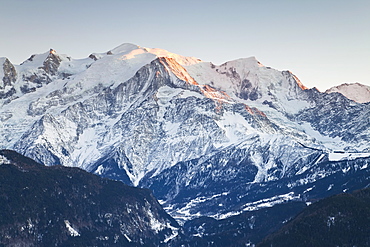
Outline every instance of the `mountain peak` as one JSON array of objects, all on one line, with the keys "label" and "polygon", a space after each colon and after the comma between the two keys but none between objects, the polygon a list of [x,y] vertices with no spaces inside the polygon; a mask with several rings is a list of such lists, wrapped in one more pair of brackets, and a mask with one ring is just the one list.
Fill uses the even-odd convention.
[{"label": "mountain peak", "polygon": [[238,67],[242,66],[247,67],[265,67],[263,64],[258,61],[256,57],[252,56],[251,57],[241,58],[225,62],[218,67],[226,66],[231,67]]},{"label": "mountain peak", "polygon": [[140,46],[134,44],[128,43],[124,43],[107,52],[107,54],[109,53],[113,54],[128,53],[134,50],[139,49],[140,49]]},{"label": "mountain peak", "polygon": [[43,62],[44,62],[51,52],[52,49],[51,49],[47,52],[46,52],[39,54],[34,54],[32,55],[26,60],[22,63],[20,65],[24,67],[28,67],[32,68],[34,67],[38,67],[42,66]]},{"label": "mountain peak", "polygon": [[8,59],[5,57],[0,57],[0,63],[1,65],[5,63]]},{"label": "mountain peak", "polygon": [[185,65],[183,66],[195,64],[201,62],[201,60],[194,57],[187,57],[176,54],[163,49],[157,48],[148,48],[129,43],[124,43],[107,52],[108,55],[116,55],[120,54],[125,55],[125,59],[129,59],[137,56],[141,54],[151,54],[155,56],[156,57],[165,57],[174,59],[181,65]]},{"label": "mountain peak", "polygon": [[365,103],[370,102],[370,87],[359,83],[343,83],[343,84],[331,88],[327,90],[326,89],[326,93],[332,93],[336,92],[340,93],[349,99],[359,103]]}]

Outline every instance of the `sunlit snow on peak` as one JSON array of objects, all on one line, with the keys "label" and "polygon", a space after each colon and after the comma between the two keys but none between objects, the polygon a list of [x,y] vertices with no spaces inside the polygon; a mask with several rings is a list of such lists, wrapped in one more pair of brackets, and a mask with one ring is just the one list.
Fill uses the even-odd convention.
[{"label": "sunlit snow on peak", "polygon": [[370,87],[359,83],[345,83],[338,86],[334,87],[333,87],[327,90],[326,93],[336,93],[334,92],[340,93],[349,99],[359,103],[365,103],[370,102]]},{"label": "sunlit snow on peak", "polygon": [[133,50],[140,49],[140,47],[136,45],[129,43],[125,43],[121,45],[120,45],[106,53],[116,54],[125,53],[129,53],[133,51]]},{"label": "sunlit snow on peak", "polygon": [[139,54],[148,53],[155,55],[155,57],[165,57],[175,59],[179,64],[184,65],[188,65],[195,64],[201,62],[201,60],[194,57],[187,57],[176,54],[163,49],[155,48],[148,48],[128,43],[125,43],[109,51],[107,54],[115,55],[120,54],[124,55],[125,59],[130,59],[134,57]]},{"label": "sunlit snow on peak", "polygon": [[54,49],[50,49],[49,53],[52,54],[56,54],[56,51]]}]

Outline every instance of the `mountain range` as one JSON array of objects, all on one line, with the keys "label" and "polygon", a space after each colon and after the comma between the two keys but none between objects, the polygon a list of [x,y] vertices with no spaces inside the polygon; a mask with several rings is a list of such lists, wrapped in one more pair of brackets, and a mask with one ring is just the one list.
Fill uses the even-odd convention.
[{"label": "mountain range", "polygon": [[[305,87],[291,71],[279,71],[263,65],[254,57],[240,59],[217,65],[191,57],[185,57],[160,49],[150,49],[131,44],[124,44],[104,53],[93,53],[86,59],[75,59],[59,53],[52,49],[46,53],[34,55],[20,65],[14,65],[6,58],[0,59],[2,65],[0,91],[0,148],[14,150],[47,166],[60,165],[70,167],[77,167],[101,176],[121,181],[129,185],[151,189],[167,212],[180,223],[198,229],[194,224],[203,224],[201,219],[227,220],[285,203],[302,203],[307,205],[319,199],[342,192],[349,192],[369,185],[370,135],[370,106],[367,102],[368,95],[362,95],[360,99],[348,96],[346,92],[367,86],[354,84],[323,92]],[[293,216],[287,215],[277,221],[285,221]],[[201,231],[193,234],[200,237],[204,235]]]},{"label": "mountain range", "polygon": [[260,246],[367,246],[369,242],[369,218],[370,214],[369,199],[369,188],[357,191],[352,194],[344,193],[321,200],[307,207],[304,202],[288,202],[254,211],[246,212],[220,220],[209,217],[201,217],[188,221],[182,227],[162,209],[149,190],[130,187],[120,182],[98,177],[80,169],[60,166],[47,167],[13,151],[0,149],[0,233],[0,246],[166,246],[170,247],[213,246],[255,246],[254,242]]}]

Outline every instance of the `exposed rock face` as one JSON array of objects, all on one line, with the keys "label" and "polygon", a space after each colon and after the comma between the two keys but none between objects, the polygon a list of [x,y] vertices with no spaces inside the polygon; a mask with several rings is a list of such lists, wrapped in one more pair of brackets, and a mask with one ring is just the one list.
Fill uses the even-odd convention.
[{"label": "exposed rock face", "polygon": [[3,99],[8,98],[15,94],[16,91],[14,87],[14,84],[17,79],[17,73],[15,68],[13,64],[6,58],[0,58],[0,64],[2,64],[2,70],[0,73],[0,99]]},{"label": "exposed rock face", "polygon": [[[58,76],[58,67],[59,67],[62,60],[56,53],[52,48],[49,53],[45,59],[40,67],[32,73],[25,74],[23,78],[24,81],[27,81],[32,83],[36,85],[36,89],[42,87],[42,85],[50,83],[53,79],[56,79],[55,76]],[[21,91],[24,93],[28,93],[32,91],[26,90]],[[34,58],[28,60],[32,62]]]},{"label": "exposed rock face", "polygon": [[61,59],[56,53],[53,49],[51,49],[48,56],[43,63],[43,67],[41,67],[46,73],[51,75],[53,76],[57,74],[58,72],[58,68],[62,60]]},{"label": "exposed rock face", "polygon": [[12,84],[14,84],[17,78],[17,73],[15,68],[13,64],[7,59],[4,60],[3,67],[4,75],[2,79],[3,83],[0,87],[3,88],[6,86],[12,86]]},{"label": "exposed rock face", "polygon": [[[370,140],[368,134],[359,134],[362,133],[367,133],[369,127],[370,107],[366,104],[359,104],[355,103],[349,99],[344,97],[340,94],[333,94],[335,93],[325,94],[315,92],[314,97],[316,100],[316,106],[302,111],[295,116],[300,121],[307,122],[317,131],[318,131],[324,135],[333,138],[339,138],[343,141],[347,142],[358,143],[358,147],[363,146],[357,150],[359,150],[368,152],[369,145],[365,144]],[[346,148],[346,150],[354,151],[349,147]]]}]

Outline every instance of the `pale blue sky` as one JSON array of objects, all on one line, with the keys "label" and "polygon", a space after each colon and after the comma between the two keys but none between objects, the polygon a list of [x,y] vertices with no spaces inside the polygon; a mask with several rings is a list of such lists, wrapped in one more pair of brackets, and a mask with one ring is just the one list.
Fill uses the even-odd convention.
[{"label": "pale blue sky", "polygon": [[8,57],[13,63],[18,64],[25,60],[32,54],[44,52],[51,48],[75,58],[83,58],[94,52],[105,52],[123,43],[131,43],[150,48],[160,48],[186,56],[192,56],[218,64],[237,58],[255,56],[262,64],[281,70],[291,70],[308,87],[317,87],[321,90],[346,82],[359,82],[370,86],[370,0],[364,0],[306,0],[267,0],[263,1],[239,0],[197,0],[178,1],[174,0],[100,0],[0,0],[0,57]]}]

